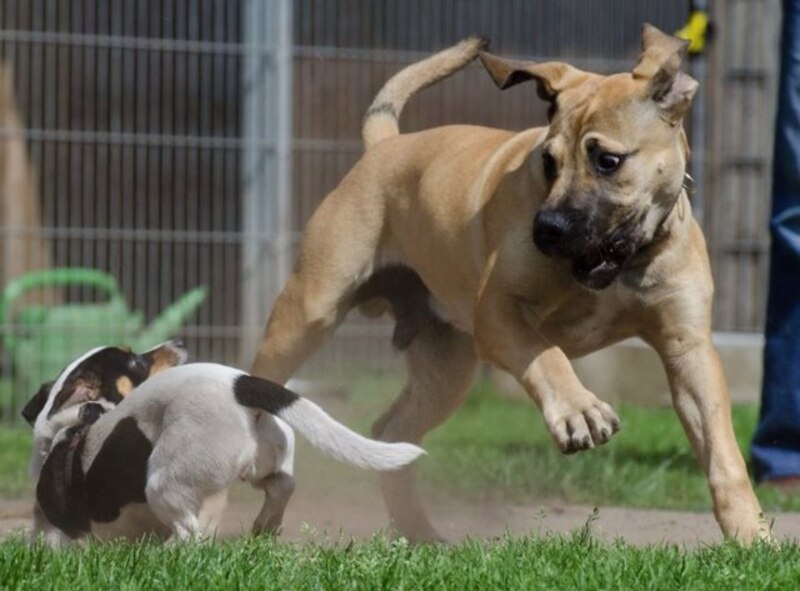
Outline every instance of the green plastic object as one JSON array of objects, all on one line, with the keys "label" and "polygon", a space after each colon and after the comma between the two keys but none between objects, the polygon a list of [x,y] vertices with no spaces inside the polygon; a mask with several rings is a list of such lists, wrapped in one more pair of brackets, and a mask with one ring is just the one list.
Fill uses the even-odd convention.
[{"label": "green plastic object", "polygon": [[[4,348],[11,360],[17,388],[28,389],[24,394],[29,396],[41,383],[53,379],[73,359],[94,347],[105,345],[128,345],[139,352],[166,340],[179,330],[205,299],[206,287],[194,288],[168,307],[148,325],[144,326],[142,313],[129,309],[117,282],[113,277],[99,270],[87,268],[58,268],[29,273],[9,283],[4,290],[0,299],[0,324],[2,328]],[[61,286],[79,286],[92,288],[105,295],[105,301],[88,303],[66,303],[53,306],[31,305],[21,307],[16,305],[25,294],[40,289]]]}]

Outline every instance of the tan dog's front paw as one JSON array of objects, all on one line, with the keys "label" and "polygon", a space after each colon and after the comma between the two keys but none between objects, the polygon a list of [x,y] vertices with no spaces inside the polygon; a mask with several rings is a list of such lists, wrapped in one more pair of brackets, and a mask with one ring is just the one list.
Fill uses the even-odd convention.
[{"label": "tan dog's front paw", "polygon": [[725,536],[745,546],[749,546],[756,542],[775,543],[776,541],[772,533],[772,523],[759,508],[757,499],[749,487],[749,481],[745,481],[741,486],[742,490],[747,487],[745,492],[735,496],[733,502],[723,502],[724,510],[716,512],[716,516]]},{"label": "tan dog's front paw", "polygon": [[558,413],[551,417],[545,414],[545,419],[549,430],[560,450],[566,454],[594,448],[607,442],[620,428],[620,420],[610,406],[587,391],[585,395],[572,401],[568,408],[561,407]]}]

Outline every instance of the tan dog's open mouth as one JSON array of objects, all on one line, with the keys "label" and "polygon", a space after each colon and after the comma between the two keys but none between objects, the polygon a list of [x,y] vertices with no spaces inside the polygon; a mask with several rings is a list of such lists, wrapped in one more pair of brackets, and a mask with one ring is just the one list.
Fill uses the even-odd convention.
[{"label": "tan dog's open mouth", "polygon": [[615,238],[584,255],[572,260],[572,273],[576,280],[583,285],[592,289],[603,289],[609,286],[619,275],[636,250],[636,245],[634,241],[626,238]]}]

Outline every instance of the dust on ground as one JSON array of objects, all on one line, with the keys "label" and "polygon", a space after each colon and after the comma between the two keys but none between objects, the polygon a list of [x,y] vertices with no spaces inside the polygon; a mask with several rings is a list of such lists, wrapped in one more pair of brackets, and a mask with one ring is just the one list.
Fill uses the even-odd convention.
[{"label": "dust on ground", "polygon": [[[629,544],[640,546],[652,544],[673,543],[692,548],[721,542],[720,531],[710,512],[651,510],[617,507],[600,507],[596,517],[592,519],[593,508],[589,506],[564,504],[556,502],[520,504],[499,500],[478,501],[434,496],[427,504],[434,523],[442,535],[450,542],[458,542],[467,538],[490,539],[509,534],[513,536],[531,535],[542,536],[572,532],[582,527],[591,519],[591,531],[599,540],[612,541],[620,538]],[[315,486],[313,481],[303,477],[285,515],[282,539],[289,541],[344,541],[366,539],[378,532],[387,530],[388,518],[375,481],[351,481],[346,484]],[[230,538],[246,533],[260,507],[260,492],[238,485],[232,490],[220,532],[223,537]],[[30,528],[31,500],[0,500],[0,539]],[[774,531],[779,538],[800,539],[800,513],[782,513],[774,516]]]},{"label": "dust on ground", "polygon": [[[436,490],[428,490],[424,496],[433,523],[446,540],[455,543],[467,538],[490,539],[509,534],[513,536],[567,534],[585,526],[591,520],[590,528],[596,538],[606,541],[621,539],[630,544],[640,546],[652,544],[672,543],[691,547],[720,543],[722,536],[711,512],[655,510],[620,507],[600,507],[595,518],[591,505],[573,505],[551,500],[532,499],[526,502],[511,502],[502,498],[502,491],[484,491],[481,500],[457,498]],[[377,475],[324,458],[302,441],[298,441],[295,469],[297,488],[287,510],[281,538],[288,541],[331,541],[369,538],[378,532],[387,531],[389,520],[380,495]],[[220,534],[228,539],[248,532],[261,506],[261,492],[238,483],[232,488],[227,509],[220,527]],[[0,500],[0,539],[30,528],[32,499]],[[779,539],[800,539],[800,513],[778,513],[774,517],[774,532]],[[332,414],[349,422],[347,401],[328,394],[322,400],[314,395]]]}]

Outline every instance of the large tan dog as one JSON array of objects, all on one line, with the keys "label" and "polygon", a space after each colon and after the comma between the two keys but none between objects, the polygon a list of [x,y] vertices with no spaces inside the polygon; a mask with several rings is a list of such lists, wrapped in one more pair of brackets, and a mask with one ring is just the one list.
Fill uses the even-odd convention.
[{"label": "large tan dog", "polygon": [[[513,374],[538,406],[557,445],[565,454],[605,443],[620,426],[614,411],[580,383],[568,360],[636,335],[656,348],[667,372],[676,409],[708,479],[717,519],[724,533],[746,542],[770,535],[731,429],[729,393],[711,337],[712,280],[704,240],[683,187],[688,150],[682,123],[698,84],[679,70],[686,43],[645,24],[642,55],[632,72],[600,77],[563,64],[512,61],[481,53],[482,41],[473,38],[403,70],[386,84],[367,113],[363,131],[367,152],[319,207],[307,225],[296,267],[273,310],[253,368],[254,374],[284,383],[334,329],[353,304],[353,293],[374,270],[378,254],[388,249],[416,271],[446,313],[453,329],[422,331],[407,350],[410,377],[403,394],[374,427],[381,439],[416,442],[458,408],[471,384],[479,357]],[[500,88],[535,79],[540,97],[551,103],[550,125],[519,132],[459,125],[400,135],[397,120],[404,103],[419,90],[465,66],[478,55]],[[412,472],[383,476],[383,489],[389,511],[400,531],[415,539],[436,538],[414,487]]]}]

